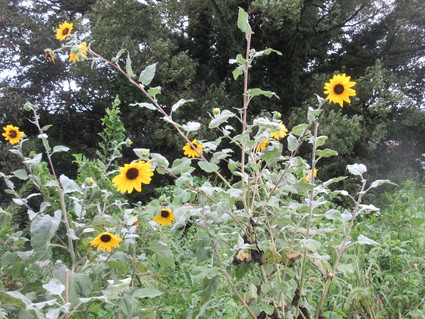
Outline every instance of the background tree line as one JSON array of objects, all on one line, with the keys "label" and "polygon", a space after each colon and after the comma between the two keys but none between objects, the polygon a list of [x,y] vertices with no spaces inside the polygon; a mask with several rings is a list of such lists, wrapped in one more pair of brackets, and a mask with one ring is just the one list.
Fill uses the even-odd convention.
[{"label": "background tree line", "polygon": [[[9,124],[18,125],[30,136],[36,135],[21,106],[27,101],[41,106],[42,123],[54,125],[48,131],[51,141],[71,147],[72,152],[94,156],[101,125],[101,119],[117,94],[121,100],[122,118],[134,147],[144,147],[173,158],[182,152],[183,141],[153,112],[129,104],[144,101],[144,97],[122,76],[106,66],[98,65],[92,69],[89,61],[70,64],[67,56],[59,56],[54,64],[44,57],[44,48],[56,48],[62,44],[54,38],[54,29],[65,20],[74,23],[74,31],[91,44],[91,49],[110,59],[122,48],[129,51],[136,75],[149,64],[158,63],[153,85],[162,87],[161,104],[170,106],[180,98],[195,99],[175,114],[181,119],[207,123],[206,114],[216,107],[223,109],[241,106],[242,80],[233,80],[231,60],[244,51],[244,39],[236,24],[238,7],[244,8],[250,14],[254,34],[252,47],[261,50],[269,47],[281,51],[283,55],[270,55],[259,60],[253,67],[250,86],[274,91],[281,99],[259,99],[250,106],[250,117],[273,111],[281,112],[284,123],[290,128],[304,120],[305,108],[316,101],[314,93],[323,95],[323,85],[335,73],[348,73],[357,84],[357,96],[342,111],[338,105],[328,105],[321,123],[322,134],[329,136],[328,145],[340,154],[320,167],[319,176],[330,177],[343,174],[347,163],[363,162],[368,166],[372,178],[386,178],[398,183],[409,178],[424,181],[423,159],[425,126],[424,99],[425,3],[420,0],[371,1],[367,0],[271,0],[265,1],[239,0],[187,0],[183,1],[89,0],[68,1],[46,0],[31,1],[15,0],[0,0],[0,62],[2,75],[0,85],[0,115],[2,126]],[[14,164],[7,151],[8,146],[3,142],[0,161],[1,171],[12,171]],[[72,156],[62,155],[60,168],[69,176],[73,175]],[[195,138],[208,139],[215,133],[205,129]]]}]

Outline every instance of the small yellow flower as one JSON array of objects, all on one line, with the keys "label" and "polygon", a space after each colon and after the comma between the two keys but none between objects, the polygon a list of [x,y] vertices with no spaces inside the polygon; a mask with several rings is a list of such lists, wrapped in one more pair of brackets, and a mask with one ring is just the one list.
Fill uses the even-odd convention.
[{"label": "small yellow flower", "polygon": [[90,245],[96,248],[97,246],[97,250],[102,250],[106,251],[111,252],[112,248],[116,248],[120,247],[119,242],[121,242],[122,238],[117,237],[110,233],[101,233],[94,239],[90,242]]},{"label": "small yellow flower", "polygon": [[2,128],[6,132],[1,134],[5,137],[5,140],[10,142],[12,145],[18,143],[22,138],[24,134],[24,132],[19,131],[19,127],[11,125],[8,125]]},{"label": "small yellow flower", "polygon": [[88,178],[90,179],[87,179],[87,183],[90,187],[91,186],[94,184],[94,180],[92,178]]},{"label": "small yellow flower", "polygon": [[56,39],[62,41],[64,40],[70,35],[73,28],[73,23],[69,23],[65,21],[64,23],[60,24],[58,29],[56,29]]},{"label": "small yellow flower", "polygon": [[[305,179],[307,183],[310,183],[310,179],[312,175],[312,170],[309,170],[309,171],[308,175],[304,175],[303,178]],[[314,172],[314,177],[317,177],[318,168],[317,170],[315,167]]]},{"label": "small yellow flower", "polygon": [[267,146],[268,142],[268,138],[264,137],[262,140],[257,146],[256,150],[259,152],[265,148]]},{"label": "small yellow flower", "polygon": [[283,138],[283,137],[287,136],[288,130],[285,125],[281,122],[279,122],[279,127],[280,127],[279,131],[271,132],[270,135],[272,138],[279,139]]},{"label": "small yellow flower", "polygon": [[218,108],[214,108],[213,111],[213,112],[215,115],[219,115],[221,112],[222,111]]},{"label": "small yellow flower", "polygon": [[81,42],[78,47],[73,47],[70,52],[69,62],[71,62],[75,63],[78,61],[84,61],[86,58],[87,57],[87,53],[89,49],[86,42]]},{"label": "small yellow flower", "polygon": [[142,190],[142,184],[149,184],[153,175],[152,168],[150,162],[139,161],[126,164],[118,169],[120,169],[120,174],[116,176],[112,179],[113,186],[117,187],[118,191],[123,193],[127,192],[131,194],[134,189],[139,192],[143,191]]},{"label": "small yellow flower", "polygon": [[175,221],[174,217],[174,213],[169,209],[167,209],[163,208],[162,210],[161,208],[161,215],[157,216],[156,216],[152,219],[158,224],[165,226],[170,226]]},{"label": "small yellow flower", "polygon": [[196,139],[194,139],[191,143],[193,144],[191,145],[190,143],[186,143],[184,147],[183,146],[184,154],[185,155],[187,155],[189,157],[199,157],[203,150],[201,145],[198,143]]},{"label": "small yellow flower", "polygon": [[340,104],[341,109],[343,106],[343,102],[351,103],[350,98],[352,96],[356,96],[356,91],[352,88],[357,82],[350,82],[350,77],[344,73],[342,74],[334,75],[330,82],[325,83],[324,89],[325,89],[324,93],[329,95],[325,98],[331,102]]}]

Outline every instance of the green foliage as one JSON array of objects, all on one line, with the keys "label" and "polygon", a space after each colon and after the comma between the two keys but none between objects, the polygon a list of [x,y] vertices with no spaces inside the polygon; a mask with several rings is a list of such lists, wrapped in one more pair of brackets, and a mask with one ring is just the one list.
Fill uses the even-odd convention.
[{"label": "green foliage", "polygon": [[[385,178],[368,183],[369,173],[366,165],[355,162],[345,166],[344,175],[328,179],[322,172],[322,163],[347,155],[360,139],[367,118],[357,114],[341,115],[346,109],[336,111],[320,96],[305,108],[305,123],[294,125],[290,131],[282,124],[277,107],[269,112],[279,96],[268,88],[275,86],[248,87],[250,70],[286,56],[273,48],[258,51],[251,48],[251,38],[259,28],[256,15],[251,16],[241,7],[230,35],[237,26],[245,35],[247,43],[245,59],[240,53],[231,61],[234,79],[243,76],[242,104],[228,109],[224,104],[208,118],[203,109],[190,116],[189,96],[164,95],[172,86],[156,87],[162,76],[161,64],[143,60],[158,41],[170,32],[157,27],[162,16],[151,6],[137,2],[121,3],[109,0],[95,3],[92,15],[107,19],[97,21],[93,34],[94,38],[115,33],[119,35],[94,46],[87,53],[94,61],[93,66],[103,69],[104,63],[121,73],[132,86],[125,98],[141,97],[144,101],[125,107],[127,117],[142,112],[147,115],[142,124],[159,116],[164,121],[152,121],[157,133],[166,126],[180,146],[197,138],[201,148],[190,157],[184,157],[182,149],[171,157],[144,147],[133,147],[132,159],[148,161],[154,170],[154,176],[169,176],[174,181],[156,191],[148,201],[136,201],[117,192],[115,187],[151,183],[140,168],[115,167],[123,156],[123,146],[133,144],[127,138],[117,98],[101,120],[104,129],[98,134],[100,141],[92,158],[82,154],[73,154],[79,172],[75,179],[56,169],[57,153],[66,154],[70,148],[52,143],[46,133],[50,125],[43,126],[39,108],[27,102],[25,110],[32,113],[31,122],[35,124],[38,148],[25,148],[29,141],[25,138],[9,149],[19,160],[20,167],[0,174],[15,205],[25,214],[26,225],[11,219],[13,203],[1,210],[1,229],[0,316],[27,318],[202,318],[344,318],[358,314],[373,318],[412,317],[421,315],[423,308],[424,269],[423,192],[416,184],[406,184],[401,190],[387,196],[382,213],[375,205],[364,203],[365,196],[384,184],[395,186]],[[279,10],[268,15],[273,25],[278,17],[293,16],[290,20],[308,35],[308,25],[321,11],[315,6],[303,7],[300,1],[271,2],[253,5],[253,13],[271,6]],[[380,89],[377,102],[364,111],[389,117],[387,99],[395,102],[405,100],[386,90],[385,69],[378,63],[359,81],[367,90]],[[137,38],[136,20],[158,32],[157,39],[145,30],[149,45],[141,48],[115,25],[127,25]],[[221,40],[214,32],[209,4],[193,0],[175,7],[199,4],[208,11],[191,11],[190,18],[206,24],[213,39]],[[358,2],[342,1],[336,5],[337,15],[322,18],[334,28],[356,8]],[[120,50],[111,61],[95,52],[124,44],[130,46],[126,51]],[[383,141],[389,125],[375,126],[373,137]],[[173,81],[190,74],[193,63],[178,68],[186,75],[176,74]],[[345,179],[357,187],[353,192],[340,187]],[[181,54],[175,63],[192,62],[188,55]],[[275,71],[266,67],[259,70],[260,77]],[[191,35],[196,35],[199,24],[188,26]],[[352,132],[332,128],[341,124],[351,128]],[[368,88],[369,80],[377,77],[383,79]],[[214,54],[207,43],[201,43],[208,53]],[[310,156],[302,156],[302,148],[308,149]],[[378,99],[383,93],[388,93],[385,102]],[[166,55],[173,55],[166,41]],[[148,25],[150,14],[157,24]],[[226,91],[217,86],[217,91],[224,95]],[[331,149],[330,142],[338,146],[338,150]],[[345,199],[344,208],[337,204]]]}]

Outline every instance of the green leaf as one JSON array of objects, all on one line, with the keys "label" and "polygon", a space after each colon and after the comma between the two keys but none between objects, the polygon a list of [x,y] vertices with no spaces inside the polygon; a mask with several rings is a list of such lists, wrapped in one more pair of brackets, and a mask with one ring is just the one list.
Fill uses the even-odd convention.
[{"label": "green leaf", "polygon": [[156,66],[157,62],[146,67],[141,73],[138,80],[140,82],[144,85],[146,86],[150,84],[153,79],[155,75],[156,70]]},{"label": "green leaf", "polygon": [[141,298],[153,298],[159,296],[163,294],[164,293],[154,288],[141,288],[136,290],[132,293],[133,298],[134,297]]},{"label": "green leaf", "polygon": [[319,136],[321,137],[317,137],[316,142],[316,147],[318,147],[323,146],[328,138],[327,136]]},{"label": "green leaf", "polygon": [[320,157],[329,157],[338,155],[339,154],[335,151],[330,149],[325,149],[323,150],[316,150],[316,155]]},{"label": "green leaf", "polygon": [[297,149],[298,145],[298,141],[296,137],[291,134],[289,134],[287,139],[288,143],[288,150],[291,152],[295,151]]},{"label": "green leaf", "polygon": [[42,287],[46,290],[48,294],[53,295],[61,295],[64,290],[65,290],[65,286],[57,279],[56,278],[52,278],[47,284],[42,285]]},{"label": "green leaf", "polygon": [[211,173],[218,170],[220,168],[215,164],[211,163],[202,161],[199,161],[198,164],[201,169],[208,173]]},{"label": "green leaf", "polygon": [[150,243],[148,247],[151,250],[155,253],[157,260],[161,266],[166,267],[173,269],[175,268],[174,255],[169,247],[163,242],[159,240],[155,240]]},{"label": "green leaf", "polygon": [[357,239],[357,243],[361,244],[378,245],[379,245],[379,243],[363,235],[359,235]]},{"label": "green leaf", "polygon": [[148,91],[148,95],[153,98],[156,98],[156,94],[157,95],[161,93],[161,87],[153,87],[155,88],[150,88]]},{"label": "green leaf", "polygon": [[347,168],[351,174],[358,176],[363,176],[361,175],[367,171],[367,170],[366,166],[363,164],[356,164],[358,163],[351,165],[347,165]]},{"label": "green leaf", "polygon": [[224,110],[224,111],[213,119],[212,120],[209,125],[209,128],[215,128],[217,127],[228,120],[230,117],[234,117],[236,116],[233,112],[226,110]]},{"label": "green leaf", "polygon": [[8,293],[1,291],[0,292],[0,303],[1,307],[5,307],[10,306],[16,307],[24,309],[26,308],[26,305],[25,304],[21,299],[14,296],[10,295],[10,292]]},{"label": "green leaf", "polygon": [[52,180],[50,181],[43,185],[46,187],[59,187],[59,183],[55,180]]},{"label": "green leaf", "polygon": [[186,168],[190,167],[191,163],[191,161],[189,158],[185,157],[186,158],[177,159],[173,162],[171,170],[172,173],[177,175],[183,173],[186,169]]},{"label": "green leaf", "polygon": [[185,130],[187,132],[193,132],[199,130],[201,126],[201,123],[197,122],[189,121],[188,123],[184,124],[181,126],[183,130]]},{"label": "green leaf", "polygon": [[254,51],[253,57],[259,57],[265,55],[270,55],[272,52],[277,54],[281,56],[283,54],[280,51],[269,48],[266,49],[261,51],[255,52]]},{"label": "green leaf", "polygon": [[53,217],[49,215],[39,215],[32,220],[30,228],[31,238],[31,244],[34,250],[34,254],[36,258],[41,258],[46,257],[46,253],[48,252],[51,238],[54,236],[60,224],[62,214],[60,210],[56,210]]},{"label": "green leaf", "polygon": [[243,74],[244,70],[245,69],[241,66],[238,66],[237,68],[232,71],[232,73],[234,80],[238,80],[237,79],[241,74]]},{"label": "green leaf", "polygon": [[37,154],[32,158],[28,159],[27,159],[23,161],[24,163],[28,164],[33,167],[37,166],[41,161],[42,159],[42,155],[43,154],[39,153]]},{"label": "green leaf", "polygon": [[376,180],[370,185],[369,189],[378,187],[384,184],[388,184],[396,186],[398,186],[398,185],[388,180]]},{"label": "green leaf", "polygon": [[130,315],[136,311],[136,310],[140,308],[140,305],[138,301],[132,296],[125,295],[119,302],[118,305],[119,307],[122,311],[125,316],[125,318],[129,318],[133,316]]},{"label": "green leaf", "polygon": [[308,127],[308,126],[305,122],[294,127],[293,128],[291,132],[294,135],[299,136],[303,135]]},{"label": "green leaf", "polygon": [[314,109],[310,107],[309,106],[307,114],[307,118],[309,122],[315,122],[322,111],[321,109]]},{"label": "green leaf", "polygon": [[109,284],[104,291],[103,289],[102,291],[103,295],[105,295],[109,301],[110,300],[120,299],[122,294],[130,285],[131,281],[131,277],[121,280],[109,281]]},{"label": "green leaf", "polygon": [[21,180],[26,180],[28,179],[28,175],[26,171],[27,170],[21,169],[19,169],[13,172],[13,174]]},{"label": "green leaf", "polygon": [[168,168],[169,166],[169,161],[162,155],[158,153],[151,153],[151,157],[154,162],[161,166],[165,168]]},{"label": "green leaf", "polygon": [[279,99],[279,98],[274,92],[270,91],[265,91],[258,88],[252,88],[254,89],[250,89],[247,91],[247,95],[251,97],[254,97],[259,95],[263,95],[269,98],[270,98],[273,96],[274,96]]},{"label": "green leaf", "polygon": [[52,153],[52,154],[58,152],[66,152],[70,149],[68,147],[60,145],[56,146],[54,146]]},{"label": "green leaf", "polygon": [[243,57],[241,54],[238,54],[236,57],[236,59],[229,59],[229,64],[237,64],[244,65],[248,63],[249,62],[245,59]]},{"label": "green leaf", "polygon": [[321,245],[321,243],[320,242],[315,240],[311,238],[309,239],[307,239],[303,240],[305,247],[311,251],[312,252],[314,252],[320,249]]},{"label": "green leaf", "polygon": [[142,108],[146,108],[150,110],[157,110],[157,108],[152,103],[142,102],[140,103],[133,103],[128,105],[133,106],[138,106]]},{"label": "green leaf", "polygon": [[243,9],[239,7],[238,18],[237,25],[240,30],[246,34],[251,34],[253,33],[248,21],[248,15]]},{"label": "green leaf", "polygon": [[145,148],[137,148],[133,149],[134,153],[138,156],[139,159],[145,159],[149,157],[150,155],[150,150]]},{"label": "green leaf", "polygon": [[114,57],[110,60],[112,61],[110,62],[117,63],[122,55],[126,50],[124,49],[120,49],[122,50],[119,50],[115,57]]},{"label": "green leaf", "polygon": [[134,78],[135,76],[135,75],[132,68],[132,62],[130,56],[130,54],[127,55],[126,64],[126,71],[127,75],[131,78]]},{"label": "green leaf", "polygon": [[63,175],[60,175],[59,179],[61,186],[63,189],[64,193],[79,192],[81,192],[81,189],[76,182],[70,179],[66,176],[62,174]]},{"label": "green leaf", "polygon": [[192,99],[189,100],[181,99],[179,101],[175,103],[172,107],[172,112],[178,111],[177,110],[178,108],[186,103],[195,101]]}]

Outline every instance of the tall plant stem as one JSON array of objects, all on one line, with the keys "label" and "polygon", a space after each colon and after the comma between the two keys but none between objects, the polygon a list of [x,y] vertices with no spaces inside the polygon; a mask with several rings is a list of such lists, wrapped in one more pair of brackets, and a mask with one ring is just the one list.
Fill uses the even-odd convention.
[{"label": "tall plant stem", "polygon": [[[314,184],[315,180],[314,174],[316,163],[316,141],[318,133],[319,122],[314,122],[313,138],[313,142],[312,163],[310,178],[310,183]],[[313,204],[315,195],[315,190],[314,188],[309,191],[309,211],[307,219],[306,232],[306,240],[308,240],[310,236],[311,220],[314,208]],[[303,260],[302,265],[301,274],[298,287],[298,291],[300,298],[303,294],[303,287],[306,267],[307,261],[307,248],[305,245],[303,252]],[[299,314],[299,302],[296,309],[296,318]]]},{"label": "tall plant stem", "polygon": [[209,235],[212,239],[212,245],[214,253],[220,265],[223,272],[224,276],[228,282],[234,293],[242,304],[244,308],[248,311],[252,318],[257,319],[257,317],[253,311],[238,291],[229,274],[226,269],[226,266],[221,258],[220,252],[218,250],[215,243],[213,234],[212,233],[207,219],[204,213],[201,213],[204,222],[205,228]]},{"label": "tall plant stem", "polygon": [[314,318],[318,319],[320,318],[322,309],[325,301],[329,292],[330,285],[334,276],[337,267],[340,259],[345,248],[356,217],[357,217],[359,209],[360,204],[363,196],[364,196],[364,191],[367,181],[363,178],[362,184],[355,206],[349,226],[342,242],[338,250],[336,258],[334,264],[332,268],[331,274],[329,274],[317,311],[316,317]]},{"label": "tall plant stem", "polygon": [[[247,125],[247,113],[249,101],[248,96],[248,87],[250,59],[249,55],[250,53],[251,39],[251,35],[249,32],[246,37],[247,39],[246,53],[245,56],[246,63],[244,66],[244,74],[243,97],[243,102],[242,125],[242,135],[246,131]],[[241,173],[242,185],[242,198],[245,210],[249,216],[253,213],[249,211],[246,195],[247,194],[245,182],[245,171],[246,149],[246,139],[244,138],[242,139],[241,160]]]},{"label": "tall plant stem", "polygon": [[[47,158],[54,178],[58,185],[59,185],[58,190],[60,201],[62,216],[62,222],[64,223],[67,233],[68,246],[68,250],[70,254],[72,262],[72,271],[74,271],[76,266],[76,256],[72,239],[70,236],[71,230],[70,224],[68,219],[66,206],[65,202],[64,191],[58,178],[56,174],[55,170],[51,156],[48,146],[43,142],[44,147]],[[34,116],[34,122],[38,129],[40,133],[40,135],[44,134],[43,130],[40,125],[39,120],[38,122],[39,116],[34,108],[33,110]]]},{"label": "tall plant stem", "polygon": [[[187,135],[182,131],[178,125],[173,122],[171,117],[158,103],[155,98],[149,95],[144,86],[132,79],[132,77],[128,74],[116,64],[106,59],[100,55],[90,50],[90,53],[100,60],[106,63],[111,66],[122,74],[136,87],[148,98],[159,112],[172,124],[179,134],[183,137],[186,142],[190,144],[193,150],[195,150],[203,161],[208,162],[208,160],[200,153],[197,150],[189,139]],[[227,180],[220,172],[216,170],[214,172],[229,188],[233,188]]]}]

